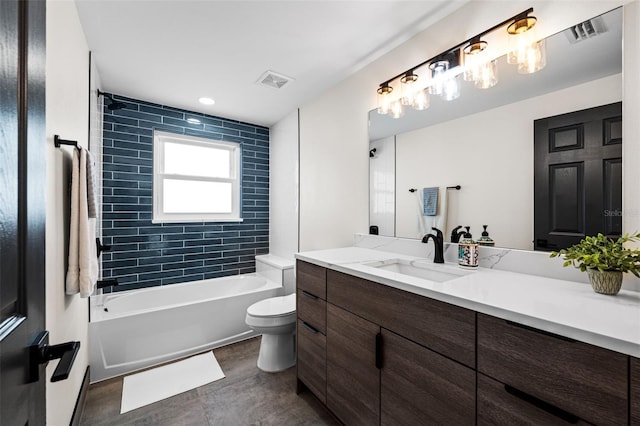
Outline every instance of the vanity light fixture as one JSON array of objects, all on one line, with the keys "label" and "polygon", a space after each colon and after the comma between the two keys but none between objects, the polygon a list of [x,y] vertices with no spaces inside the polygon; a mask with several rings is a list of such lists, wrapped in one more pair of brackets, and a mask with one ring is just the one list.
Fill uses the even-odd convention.
[{"label": "vanity light fixture", "polygon": [[[497,60],[487,52],[488,42],[482,37],[506,26],[509,39],[508,63],[517,65],[519,74],[533,73],[543,68],[546,64],[545,40],[538,40],[533,30],[537,19],[531,15],[534,8],[530,8],[439,54],[380,84],[377,90],[378,96],[377,113],[382,114],[390,114],[394,119],[403,115],[405,105],[421,111],[429,107],[429,94],[438,95],[445,100],[454,100],[460,96],[460,82],[459,74],[463,74],[464,80],[473,82],[476,88],[485,89],[495,86],[498,82],[497,71]],[[394,86],[398,79],[401,86],[401,93],[392,95]],[[418,75],[427,75],[429,82],[418,82]],[[427,72],[418,72],[425,67]]]}]

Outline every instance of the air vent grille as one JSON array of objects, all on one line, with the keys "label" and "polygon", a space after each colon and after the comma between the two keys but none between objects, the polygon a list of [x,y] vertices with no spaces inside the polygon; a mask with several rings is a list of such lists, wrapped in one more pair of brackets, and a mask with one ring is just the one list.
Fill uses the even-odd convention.
[{"label": "air vent grille", "polygon": [[596,17],[596,18],[583,22],[567,29],[565,33],[570,43],[574,44],[596,36],[607,31],[607,29],[601,17]]},{"label": "air vent grille", "polygon": [[284,86],[295,79],[269,70],[264,73],[257,81],[256,83],[278,89],[282,88]]}]

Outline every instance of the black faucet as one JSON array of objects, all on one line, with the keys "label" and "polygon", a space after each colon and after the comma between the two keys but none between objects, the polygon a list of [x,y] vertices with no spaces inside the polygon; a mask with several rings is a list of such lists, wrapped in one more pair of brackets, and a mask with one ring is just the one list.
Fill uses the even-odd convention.
[{"label": "black faucet", "polygon": [[444,252],[444,240],[442,231],[434,227],[431,228],[436,232],[436,235],[430,234],[430,233],[425,235],[422,240],[422,243],[428,243],[429,239],[433,239],[435,247],[434,258],[434,263],[444,263],[443,250]]},{"label": "black faucet", "polygon": [[462,226],[458,226],[454,228],[451,233],[451,242],[454,243],[459,243],[460,238],[465,234],[465,231],[463,230],[458,232],[458,229],[464,228]]}]

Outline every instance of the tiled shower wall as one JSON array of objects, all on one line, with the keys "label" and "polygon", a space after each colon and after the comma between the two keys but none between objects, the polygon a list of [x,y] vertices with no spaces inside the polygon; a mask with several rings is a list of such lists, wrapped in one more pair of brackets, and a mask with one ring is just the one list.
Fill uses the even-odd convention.
[{"label": "tiled shower wall", "polygon": [[[103,159],[103,244],[111,245],[111,251],[102,253],[103,279],[118,278],[118,290],[147,287],[240,274],[255,271],[255,255],[269,253],[269,129],[263,127],[114,95],[115,100],[126,102],[128,108],[114,111],[104,108]],[[162,131],[240,143],[242,151],[241,212],[244,222],[199,222],[152,224],[152,150],[154,129]],[[187,118],[197,118],[202,124],[189,124]]]}]

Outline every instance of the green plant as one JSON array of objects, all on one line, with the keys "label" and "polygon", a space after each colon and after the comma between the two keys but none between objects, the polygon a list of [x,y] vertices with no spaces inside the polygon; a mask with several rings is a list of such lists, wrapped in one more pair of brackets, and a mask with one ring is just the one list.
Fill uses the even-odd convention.
[{"label": "green plant", "polygon": [[640,233],[631,236],[626,234],[616,239],[609,238],[600,233],[596,236],[588,236],[583,239],[577,244],[565,249],[558,251],[551,252],[550,257],[564,256],[564,267],[572,265],[584,272],[589,268],[601,271],[613,271],[630,272],[640,278],[640,250],[636,249],[630,249],[623,246],[626,242],[635,241],[640,241]]}]

